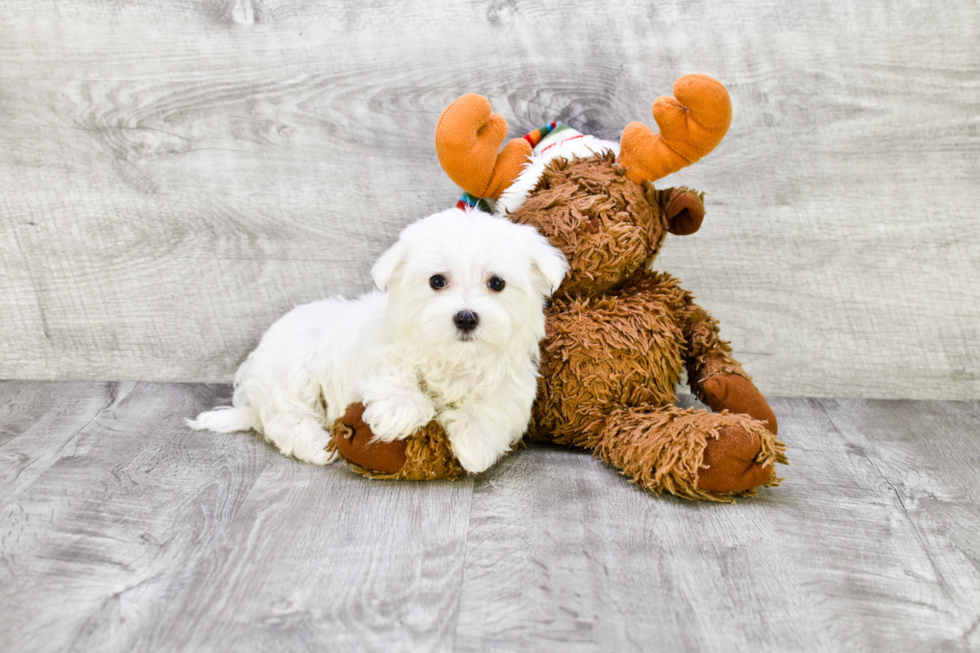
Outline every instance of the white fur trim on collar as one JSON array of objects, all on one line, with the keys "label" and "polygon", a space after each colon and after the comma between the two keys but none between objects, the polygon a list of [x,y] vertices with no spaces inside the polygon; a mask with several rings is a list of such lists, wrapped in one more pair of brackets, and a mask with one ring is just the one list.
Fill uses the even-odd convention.
[{"label": "white fur trim on collar", "polygon": [[550,134],[537,145],[527,163],[517,178],[502,194],[494,205],[495,213],[501,215],[517,210],[536,186],[545,168],[550,161],[559,156],[570,160],[575,157],[584,158],[606,151],[612,151],[618,156],[620,146],[618,142],[602,140],[590,135],[582,135],[573,129],[565,129],[559,132]]}]

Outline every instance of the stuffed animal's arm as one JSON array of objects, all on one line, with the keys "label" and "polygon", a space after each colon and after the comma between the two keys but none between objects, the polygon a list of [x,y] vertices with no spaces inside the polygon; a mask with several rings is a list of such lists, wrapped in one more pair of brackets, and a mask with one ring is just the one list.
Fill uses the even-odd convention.
[{"label": "stuffed animal's arm", "polygon": [[711,377],[721,374],[733,374],[751,380],[733,356],[730,343],[721,339],[717,321],[702,308],[693,302],[689,302],[682,317],[682,329],[685,340],[685,364],[688,372],[689,382],[692,392],[703,400],[702,384]]},{"label": "stuffed animal's arm", "polygon": [[700,306],[689,300],[681,320],[685,341],[685,361],[691,391],[701,400],[706,403],[716,412],[726,409],[734,413],[743,413],[767,423],[769,430],[776,435],[778,431],[777,419],[765,399],[733,356],[730,344],[720,338],[718,322]]}]

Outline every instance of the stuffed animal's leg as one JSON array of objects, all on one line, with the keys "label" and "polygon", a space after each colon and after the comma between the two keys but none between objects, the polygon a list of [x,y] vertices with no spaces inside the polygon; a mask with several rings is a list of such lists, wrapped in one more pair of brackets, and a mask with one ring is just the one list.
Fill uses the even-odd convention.
[{"label": "stuffed animal's leg", "polygon": [[[719,337],[718,323],[703,309],[692,302],[689,294],[685,293],[685,306],[681,319],[685,342],[686,365],[692,392],[716,411],[728,410],[732,412],[748,414],[767,423],[774,435],[778,428],[775,417],[764,398],[732,355],[730,345]],[[684,187],[661,189],[647,186],[647,198],[671,233],[682,235],[694,233],[700,228],[705,214],[703,193]]]},{"label": "stuffed animal's leg", "polygon": [[683,327],[686,344],[686,366],[691,392],[717,412],[727,410],[731,412],[747,414],[765,423],[773,435],[778,433],[777,419],[764,397],[758,390],[733,356],[729,343],[720,339],[717,321],[696,304],[690,303],[687,308]]},{"label": "stuffed animal's leg", "polygon": [[612,412],[599,438],[589,443],[602,459],[618,468],[635,483],[655,493],[667,492],[684,498],[727,502],[733,494],[753,494],[756,487],[778,485],[773,463],[785,462],[784,447],[762,423],[746,415],[728,413],[720,414],[694,409],[682,409],[675,406],[657,408],[649,407],[622,409]]}]

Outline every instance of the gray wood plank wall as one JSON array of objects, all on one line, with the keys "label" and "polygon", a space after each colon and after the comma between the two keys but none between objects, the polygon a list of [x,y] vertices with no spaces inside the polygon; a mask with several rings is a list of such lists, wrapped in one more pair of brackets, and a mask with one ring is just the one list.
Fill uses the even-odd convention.
[{"label": "gray wood plank wall", "polygon": [[980,395],[980,5],[973,0],[928,2],[660,2],[455,1],[161,0],[5,0],[0,27],[0,378],[226,381],[265,327],[296,303],[367,289],[369,265],[407,222],[454,202],[457,191],[438,166],[431,138],[440,109],[462,92],[481,91],[508,120],[514,136],[554,118],[611,139],[637,118],[652,125],[649,104],[683,72],[708,72],[728,84],[736,107],[730,136],[710,158],[661,182],[694,186],[708,192],[709,217],[698,235],[669,240],[657,266],[675,273],[722,322],[724,332],[765,393],[870,397],[969,398]]}]

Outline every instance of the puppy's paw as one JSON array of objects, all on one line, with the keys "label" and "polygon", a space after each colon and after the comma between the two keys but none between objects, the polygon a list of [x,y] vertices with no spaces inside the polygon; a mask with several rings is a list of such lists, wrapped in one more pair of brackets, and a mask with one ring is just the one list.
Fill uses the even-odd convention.
[{"label": "puppy's paw", "polygon": [[301,460],[310,464],[318,466],[324,466],[333,462],[336,460],[337,456],[336,452],[329,452],[325,450],[310,451],[306,457],[296,456]]},{"label": "puppy's paw", "polygon": [[300,438],[296,440],[292,451],[292,455],[299,460],[313,465],[322,466],[326,465],[334,461],[338,455],[334,452],[329,452],[325,450],[329,443],[330,437],[329,433],[321,429],[317,429],[318,432],[312,432],[314,429],[309,429],[310,432],[306,433],[306,437]]},{"label": "puppy's paw", "polygon": [[363,415],[363,420],[369,425],[377,440],[385,442],[406,438],[431,421],[435,415],[435,409],[430,399],[419,392],[407,392],[383,398],[368,403]]},{"label": "puppy's paw", "polygon": [[451,449],[461,465],[468,473],[477,474],[483,472],[495,463],[507,450],[506,444],[490,430],[478,421],[470,419],[453,423],[449,430],[449,437]]}]

